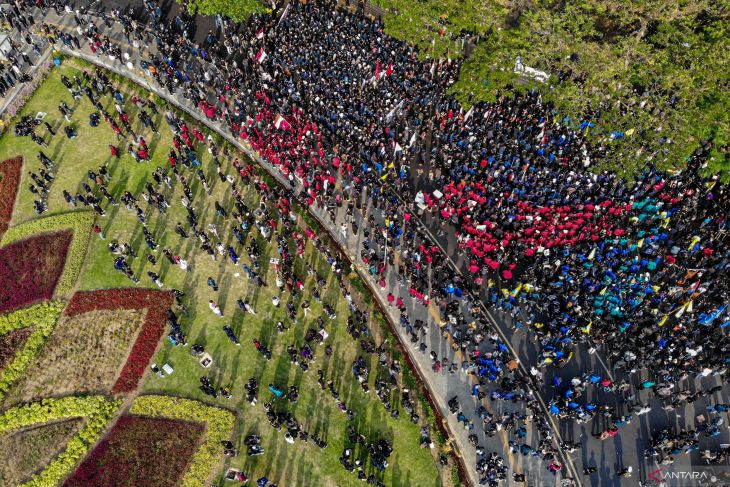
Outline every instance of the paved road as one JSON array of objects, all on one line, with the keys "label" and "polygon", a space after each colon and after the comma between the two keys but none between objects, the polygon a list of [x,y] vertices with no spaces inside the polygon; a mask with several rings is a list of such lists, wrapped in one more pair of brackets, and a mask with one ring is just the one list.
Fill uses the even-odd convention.
[{"label": "paved road", "polygon": [[[590,423],[578,424],[571,420],[559,421],[559,432],[563,439],[583,442],[585,447],[570,454],[579,472],[585,464],[599,466],[599,472],[590,481],[583,479],[585,484],[616,485],[630,485],[635,480],[646,479],[648,473],[657,468],[653,461],[645,462],[641,456],[653,430],[667,426],[680,427],[692,427],[698,414],[703,413],[707,400],[702,398],[692,406],[669,412],[663,411],[658,401],[648,398],[647,393],[639,393],[643,402],[650,401],[654,409],[651,414],[642,416],[622,428],[620,436],[601,442],[591,435],[601,427],[597,420]],[[403,330],[397,327],[417,365],[445,414],[469,469],[471,480],[475,479],[474,465],[476,460],[474,449],[468,444],[466,431],[448,411],[445,402],[452,396],[457,395],[468,417],[480,424],[474,413],[476,403],[471,394],[470,377],[460,373],[452,375],[445,371],[439,374],[432,373],[430,357],[411,345]],[[503,455],[515,471],[525,472],[530,485],[548,485],[558,482],[545,468],[545,464],[539,459],[507,454],[507,433],[490,438],[479,431],[480,444],[488,451],[496,451]],[[509,317],[495,312],[492,316],[494,325],[508,340],[520,361],[527,369],[537,362],[538,346],[534,337],[525,331],[513,334]],[[580,346],[576,352],[575,357],[566,367],[558,370],[544,369],[545,384],[549,384],[554,372],[568,378],[590,370],[615,377],[600,353],[589,354],[586,347]],[[435,350],[440,357],[447,356],[450,361],[455,359],[453,349],[440,333],[435,312],[413,303],[411,299],[405,299],[412,319],[421,319],[431,324],[425,340],[429,350]],[[458,268],[463,264],[453,238],[442,237],[437,239]],[[616,396],[590,389],[586,394],[592,402],[616,404]],[[634,465],[635,473],[633,480],[620,482],[615,475],[617,468]],[[717,448],[718,444],[729,442],[726,429],[720,437],[702,440],[701,447]],[[162,92],[163,96],[193,114],[198,114],[185,100]],[[709,378],[702,381],[687,381],[685,387],[693,391],[696,387],[709,388],[715,379]],[[350,235],[345,245],[359,256],[360,235]],[[523,407],[486,401],[486,406],[498,412]],[[700,464],[697,454],[679,457],[676,465]],[[70,28],[72,18],[58,18],[50,12],[46,20]],[[141,80],[139,72],[131,72],[117,62],[111,67],[134,79]],[[539,392],[546,403],[556,393],[550,386],[538,386]],[[344,219],[344,209],[338,213],[336,221],[329,228],[331,234],[338,237],[339,223]],[[388,272],[388,289],[397,294],[402,291],[396,283],[394,273]],[[231,139],[225,128],[204,120],[203,122],[220,132],[241,148],[240,141]],[[537,433],[531,427],[525,442],[534,445],[538,443]],[[123,36],[114,28],[104,34],[123,42]],[[728,402],[727,392],[715,397],[713,402]],[[423,218],[426,227],[435,228],[435,223],[428,215]],[[384,302],[387,291],[382,292],[375,286],[379,298]],[[96,57],[84,49],[81,54],[91,60]],[[641,375],[640,371],[632,377],[635,385]],[[137,61],[136,53],[132,53],[132,62]],[[106,63],[111,62],[106,58],[96,60]],[[211,23],[210,19],[202,18],[201,22]],[[98,27],[104,29],[103,23],[97,22]],[[393,314],[396,324],[399,317]],[[206,29],[198,29],[205,35]],[[426,186],[422,179],[418,184]],[[322,221],[328,221],[320,214]],[[264,161],[260,162],[271,169]]]}]

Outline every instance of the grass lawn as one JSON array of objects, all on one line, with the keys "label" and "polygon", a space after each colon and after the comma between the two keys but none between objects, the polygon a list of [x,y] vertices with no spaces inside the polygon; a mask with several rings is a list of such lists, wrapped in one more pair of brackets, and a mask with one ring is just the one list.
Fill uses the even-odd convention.
[{"label": "grass lawn", "polygon": [[[105,246],[112,240],[131,244],[139,256],[129,262],[141,281],[137,286],[158,288],[146,275],[152,269],[160,275],[166,289],[175,288],[184,292],[189,315],[180,317],[189,344],[202,344],[215,362],[208,370],[201,367],[186,346],[174,346],[166,339],[154,361],[159,365],[170,363],[175,373],[162,378],[150,373],[142,386],[142,392],[187,397],[237,411],[235,442],[243,452],[238,458],[228,459],[217,474],[220,480],[228,467],[240,468],[253,480],[263,475],[280,485],[359,485],[354,473],[346,472],[338,460],[347,441],[347,419],[329,394],[317,385],[317,369],[323,370],[327,380],[332,379],[342,399],[355,414],[353,425],[372,443],[384,437],[393,443],[394,452],[381,479],[389,486],[436,486],[451,482],[438,470],[433,451],[419,448],[419,425],[413,425],[401,409],[401,419],[393,419],[373,391],[375,379],[388,376],[387,368],[379,367],[376,355],[364,355],[369,367],[370,394],[363,393],[351,369],[353,361],[362,353],[359,344],[349,336],[345,328],[350,311],[326,258],[308,244],[303,259],[296,259],[296,274],[305,281],[305,290],[298,299],[309,299],[312,311],[306,318],[300,309],[297,323],[288,322],[285,305],[290,298],[286,291],[281,297],[281,308],[272,306],[272,296],[279,295],[269,258],[277,255],[276,245],[270,245],[256,232],[261,253],[261,275],[269,286],[260,288],[251,283],[241,269],[240,263],[252,264],[241,247],[236,247],[241,259],[237,268],[228,257],[218,256],[215,262],[200,247],[197,238],[182,239],[172,230],[176,222],[185,222],[186,213],[179,200],[183,190],[172,175],[172,189],[163,191],[172,206],[164,216],[148,208],[148,227],[162,250],[167,247],[190,262],[189,272],[170,265],[159,250],[155,266],[146,261],[148,252],[137,217],[123,206],[105,206],[107,215],[96,220],[106,235],[105,241],[92,234],[88,252],[76,287],[81,290],[135,286],[129,279],[113,268],[114,258]],[[139,196],[149,175],[159,166],[168,170],[167,155],[173,137],[163,118],[164,107],[154,119],[160,134],[143,131],[131,102],[125,104],[136,131],[143,134],[151,150],[152,161],[137,163],[124,152],[129,141],[120,141],[123,157],[112,160],[107,144],[118,141],[107,123],[91,129],[87,119],[93,107],[86,97],[74,101],[60,81],[61,73],[71,78],[85,65],[68,60],[63,67],[54,69],[24,109],[23,114],[47,113],[46,119],[59,131],[48,148],[41,149],[56,162],[56,178],[50,189],[47,215],[70,210],[62,197],[63,188],[75,193],[86,179],[87,172],[107,163],[112,179],[108,189],[118,198],[126,189]],[[231,221],[218,216],[212,207],[216,199],[228,209],[232,208],[231,188],[217,178],[211,155],[199,146],[197,151],[213,193],[207,198],[197,178],[189,177],[201,228],[215,222],[224,245],[238,245],[230,231]],[[268,383],[282,387],[299,386],[300,398],[294,405],[283,399],[274,403],[275,410],[289,410],[306,431],[325,439],[329,445],[324,451],[310,443],[287,444],[282,433],[269,426],[262,404],[269,400]],[[25,157],[24,174],[11,226],[33,218],[33,196],[28,190],[29,170],[37,171],[41,165],[36,156],[40,148],[29,138],[16,138],[9,132],[0,139],[0,160],[19,154]],[[328,339],[314,349],[317,358],[306,372],[289,361],[287,345],[303,346],[306,329],[317,328],[316,318],[323,315]],[[316,281],[305,272],[307,262],[328,280],[325,288],[320,290],[322,301],[336,310],[337,318],[329,320],[311,294]],[[232,399],[211,399],[198,389],[202,375],[209,375],[215,387],[230,387]],[[78,128],[78,138],[67,140],[61,129],[66,124],[56,107],[63,101],[75,109],[71,120]],[[251,432],[262,436],[265,455],[249,458],[241,441]],[[259,403],[253,407],[245,401],[244,385],[253,376],[260,383]],[[259,196],[252,187],[241,187],[248,207],[258,206]],[[274,352],[269,362],[252,345],[256,337]],[[115,86],[123,83],[127,101],[133,92],[144,97],[143,90],[128,82],[115,80]],[[258,314],[244,314],[235,306],[238,297],[250,302]],[[224,325],[232,326],[242,345],[236,347],[222,331]],[[207,308],[209,299],[217,300],[225,317],[217,317]],[[376,322],[369,324],[378,344],[386,334]],[[354,302],[371,302],[367,298],[352,288]],[[231,161],[220,155],[223,171],[231,172]],[[205,283],[212,276],[220,286],[217,293]],[[280,334],[275,323],[282,320],[290,329]],[[332,346],[332,356],[323,353],[326,345]],[[101,101],[113,112],[109,97]],[[391,403],[399,405],[399,399],[393,396]]]}]

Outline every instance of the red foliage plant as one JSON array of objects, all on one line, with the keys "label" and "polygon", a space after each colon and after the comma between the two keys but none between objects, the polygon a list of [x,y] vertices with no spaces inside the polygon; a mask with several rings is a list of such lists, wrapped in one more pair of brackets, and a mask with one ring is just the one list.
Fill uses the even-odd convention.
[{"label": "red foliage plant", "polygon": [[107,435],[67,480],[63,485],[69,487],[143,486],[148,487],[165,487],[177,484],[182,477],[204,433],[204,428],[202,424],[165,419],[136,416],[122,416]]},{"label": "red foliage plant", "polygon": [[13,311],[36,302],[50,299],[63,270],[72,235],[71,231],[63,231],[55,233],[42,234],[27,238],[10,244],[0,249],[0,313]]},{"label": "red foliage plant", "polygon": [[144,322],[121,373],[112,389],[113,393],[131,392],[136,388],[154,354],[160,339],[164,333],[167,315],[167,311],[173,303],[173,293],[165,291],[130,288],[78,292],[74,295],[64,311],[67,316],[73,316],[96,310],[135,309],[147,309]]},{"label": "red foliage plant", "polygon": [[23,158],[19,156],[3,161],[0,165],[0,237],[6,231],[12,216],[16,196],[21,177]]}]

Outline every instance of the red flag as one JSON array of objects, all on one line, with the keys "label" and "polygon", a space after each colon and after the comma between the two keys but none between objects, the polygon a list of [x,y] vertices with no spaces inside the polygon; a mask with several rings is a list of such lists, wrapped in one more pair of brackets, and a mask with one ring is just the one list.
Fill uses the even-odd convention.
[{"label": "red flag", "polygon": [[274,120],[274,124],[277,129],[286,130],[290,128],[291,124],[287,121],[279,114],[277,114]]},{"label": "red flag", "polygon": [[268,57],[262,47],[260,49],[255,57],[255,60],[260,63],[264,62],[264,60]]},{"label": "red flag", "polygon": [[376,62],[375,73],[374,77],[376,82],[379,78],[380,70],[380,62],[378,59]]},{"label": "red flag", "polygon": [[261,30],[257,32],[256,37],[258,39],[262,39],[264,36],[264,30],[262,27]]},{"label": "red flag", "polygon": [[386,76],[390,76],[392,74],[393,70],[393,63],[391,62],[388,66],[386,70]]}]

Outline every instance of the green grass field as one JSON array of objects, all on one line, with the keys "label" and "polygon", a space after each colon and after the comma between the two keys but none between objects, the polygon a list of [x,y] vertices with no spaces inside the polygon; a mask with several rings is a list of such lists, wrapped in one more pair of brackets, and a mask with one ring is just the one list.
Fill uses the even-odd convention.
[{"label": "green grass field", "polygon": [[[281,297],[282,307],[274,308],[271,297],[278,292],[267,255],[276,255],[276,249],[259,236],[261,252],[261,274],[269,285],[261,288],[252,285],[238,266],[222,255],[214,262],[199,246],[197,238],[182,239],[172,230],[177,221],[185,222],[185,211],[180,202],[182,191],[173,176],[173,189],[164,191],[172,206],[164,216],[148,209],[149,228],[160,246],[186,258],[191,266],[189,273],[170,265],[159,250],[156,267],[146,261],[148,251],[137,218],[123,206],[106,206],[107,216],[96,219],[106,235],[105,241],[92,234],[89,249],[76,287],[80,290],[135,286],[130,280],[113,268],[113,257],[106,247],[109,241],[130,242],[139,256],[129,262],[141,280],[139,286],[158,289],[147,276],[147,271],[156,270],[167,288],[183,290],[190,315],[180,319],[190,344],[201,343],[215,360],[211,369],[203,369],[191,355],[188,347],[173,347],[167,339],[154,360],[159,365],[170,363],[175,373],[162,379],[150,373],[139,391],[193,398],[236,411],[238,417],[234,439],[243,451],[239,458],[227,459],[217,475],[220,480],[229,466],[241,469],[252,479],[265,475],[280,485],[359,485],[356,475],[345,471],[338,461],[347,437],[347,419],[328,392],[321,391],[317,383],[317,368],[334,381],[341,398],[355,414],[353,425],[372,442],[383,437],[393,442],[394,452],[382,479],[389,486],[437,486],[449,481],[449,472],[439,472],[433,451],[419,448],[419,426],[412,424],[403,412],[400,419],[392,419],[372,390],[375,379],[387,374],[374,355],[365,355],[370,368],[371,394],[363,393],[350,369],[361,347],[345,331],[349,309],[326,260],[309,243],[303,258],[296,261],[297,275],[307,276],[304,263],[308,262],[328,279],[321,299],[337,310],[337,319],[325,321],[333,356],[326,356],[322,345],[315,349],[317,358],[306,373],[290,362],[285,348],[291,344],[302,346],[305,332],[322,313],[321,304],[310,297],[315,281],[308,276],[304,298],[310,300],[312,311],[306,318],[300,310],[297,325],[286,320],[287,293]],[[154,118],[160,134],[143,131],[131,102],[125,105],[135,128],[145,136],[152,153],[152,161],[137,163],[123,151],[129,141],[121,141],[123,157],[113,161],[107,145],[117,137],[103,120],[99,127],[91,128],[87,119],[93,107],[86,97],[75,101],[60,81],[61,73],[70,77],[89,67],[76,61],[66,61],[64,66],[53,69],[21,114],[47,113],[46,119],[59,131],[48,148],[41,149],[56,162],[56,178],[50,189],[47,214],[70,211],[62,196],[62,189],[77,192],[88,171],[107,163],[112,177],[109,189],[118,198],[126,189],[137,195],[157,165],[169,170],[166,158],[173,137],[161,114]],[[283,434],[269,426],[262,404],[270,398],[266,387],[270,382],[282,386],[298,385],[300,400],[293,405],[282,399],[276,403],[276,410],[289,410],[305,429],[329,442],[325,450],[298,441],[292,445],[285,442]],[[216,215],[213,204],[216,200],[231,207],[230,185],[220,183],[207,150],[197,148],[213,192],[208,198],[196,178],[190,179],[202,228],[214,221],[225,245],[234,241],[229,222]],[[33,218],[33,196],[28,190],[28,171],[41,167],[36,156],[40,148],[28,137],[15,137],[10,130],[0,140],[0,161],[19,154],[25,157],[24,174],[11,226]],[[200,376],[209,375],[216,387],[227,386],[232,390],[233,398],[212,400],[198,389]],[[78,138],[69,141],[62,132],[65,122],[56,107],[63,100],[75,109],[71,120],[78,128]],[[249,459],[241,442],[246,434],[261,434],[266,454]],[[246,403],[244,385],[252,377],[256,377],[261,387],[257,406]],[[274,358],[267,362],[251,344],[256,337],[272,349]],[[114,86],[123,85],[127,101],[133,92],[147,97],[141,88],[117,78]],[[256,309],[257,315],[243,314],[236,306],[237,298],[247,299]],[[221,327],[229,323],[239,336],[241,347],[230,342]],[[218,318],[207,308],[210,298],[219,302],[225,317]],[[260,200],[253,188],[243,188],[250,208]],[[375,321],[370,325],[379,343],[386,334]],[[281,319],[291,328],[278,334],[275,323]],[[205,283],[210,276],[220,284],[216,293]],[[356,302],[372,302],[352,289]],[[230,161],[222,157],[224,170],[231,170]],[[239,252],[242,262],[249,262],[245,252]],[[102,102],[113,112],[109,97]]]}]

